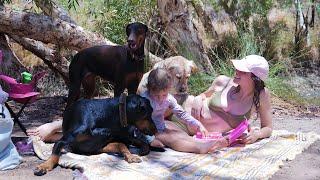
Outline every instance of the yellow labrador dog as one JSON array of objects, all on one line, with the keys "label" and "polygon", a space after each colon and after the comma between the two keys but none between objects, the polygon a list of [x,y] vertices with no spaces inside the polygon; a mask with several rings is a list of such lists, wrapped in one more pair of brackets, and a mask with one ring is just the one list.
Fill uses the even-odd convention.
[{"label": "yellow labrador dog", "polygon": [[[181,56],[173,56],[157,63],[154,65],[153,69],[159,68],[163,68],[167,70],[171,75],[173,79],[173,83],[172,87],[169,92],[171,94],[176,98],[179,104],[181,104],[185,101],[188,96],[188,79],[192,73],[194,73],[198,71],[198,69],[194,62],[185,58]],[[140,94],[146,90],[146,86],[148,77],[150,71],[143,75],[142,80],[141,80],[138,88],[137,93]]]}]

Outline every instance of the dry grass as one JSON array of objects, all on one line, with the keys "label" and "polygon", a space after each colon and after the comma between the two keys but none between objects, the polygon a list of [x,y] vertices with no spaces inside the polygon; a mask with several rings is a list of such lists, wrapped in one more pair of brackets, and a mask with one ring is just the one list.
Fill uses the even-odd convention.
[{"label": "dry grass", "polygon": [[39,58],[29,51],[25,50],[22,46],[14,42],[10,42],[10,45],[12,49],[15,53],[23,65],[28,68],[31,68],[35,66],[39,66],[44,65],[43,61]]}]

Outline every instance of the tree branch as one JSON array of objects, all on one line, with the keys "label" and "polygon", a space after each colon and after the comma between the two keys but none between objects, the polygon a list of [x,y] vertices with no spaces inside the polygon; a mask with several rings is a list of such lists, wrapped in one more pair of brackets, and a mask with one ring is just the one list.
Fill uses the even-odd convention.
[{"label": "tree branch", "polygon": [[48,16],[50,16],[54,18],[58,18],[69,23],[73,24],[77,24],[69,15],[67,11],[66,11],[62,8],[60,8],[57,4],[53,2],[54,3],[48,3],[42,0],[34,0],[35,4]]},{"label": "tree branch", "polygon": [[15,35],[11,35],[10,37],[25,48],[27,50],[31,52],[43,60],[43,61],[52,71],[61,75],[66,84],[69,82],[68,75],[68,64],[67,60],[63,57],[55,55],[55,50],[51,49],[41,42],[26,38],[19,38],[21,37]]},{"label": "tree branch", "polygon": [[[46,16],[32,13],[22,12],[17,12],[2,10],[0,13],[0,31],[8,34],[15,35],[32,39],[46,43],[56,44],[61,47],[66,47],[78,51],[82,49],[98,45],[117,45],[106,39],[101,36],[85,30],[80,26],[75,25],[61,20]],[[150,63],[153,64],[162,59],[150,54]]]}]

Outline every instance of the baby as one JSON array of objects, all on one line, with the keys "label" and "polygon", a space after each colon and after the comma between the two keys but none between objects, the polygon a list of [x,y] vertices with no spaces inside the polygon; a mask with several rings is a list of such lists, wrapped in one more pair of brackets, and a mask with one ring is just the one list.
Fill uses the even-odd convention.
[{"label": "baby", "polygon": [[[195,132],[200,132],[206,134],[208,133],[205,127],[197,120],[190,115],[179,105],[174,97],[170,93],[169,95],[169,90],[171,86],[172,78],[166,70],[161,68],[158,68],[151,71],[148,77],[147,90],[140,95],[149,99],[152,107],[153,108],[152,119],[157,127],[158,133],[163,133],[166,129],[164,117],[165,113],[168,108],[172,111],[172,113],[176,115],[178,119],[187,124],[188,128]],[[165,147],[159,140],[155,138],[157,134],[154,136],[147,136],[147,139],[151,146],[158,147]]]}]

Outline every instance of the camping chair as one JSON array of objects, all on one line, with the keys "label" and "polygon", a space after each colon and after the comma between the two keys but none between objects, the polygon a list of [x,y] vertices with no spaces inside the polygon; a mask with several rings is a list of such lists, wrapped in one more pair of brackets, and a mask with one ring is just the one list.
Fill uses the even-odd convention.
[{"label": "camping chair", "polygon": [[[16,79],[10,77],[5,75],[0,75],[0,80],[2,80],[9,85],[9,90],[8,95],[9,93],[9,98],[8,100],[5,104],[10,113],[14,119],[14,122],[18,124],[22,131],[27,135],[26,129],[23,125],[19,120],[19,118],[24,109],[29,103],[33,103],[36,99],[37,97],[40,93],[36,91],[36,85],[38,80],[42,78],[45,74],[45,72],[40,72],[34,76],[31,82],[26,84],[20,83],[17,82]],[[12,100],[18,103],[22,104],[22,106],[18,112],[19,113],[15,113],[12,109],[7,102],[10,101],[11,100]]]}]

